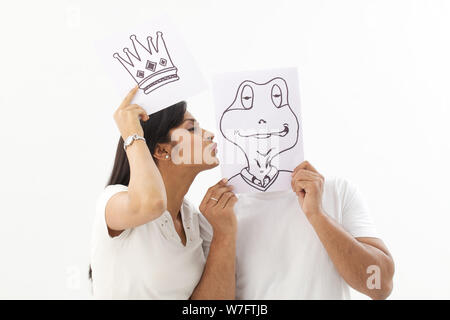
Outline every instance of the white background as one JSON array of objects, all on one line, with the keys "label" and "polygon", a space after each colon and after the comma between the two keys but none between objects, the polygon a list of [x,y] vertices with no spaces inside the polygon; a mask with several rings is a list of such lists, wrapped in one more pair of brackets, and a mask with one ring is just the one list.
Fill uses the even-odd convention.
[{"label": "white background", "polygon": [[[450,298],[450,191],[448,185],[450,174],[450,1],[198,1],[26,1],[2,2],[0,10],[0,101],[1,167],[0,298],[89,298],[87,277],[91,224],[96,199],[106,182],[111,169],[119,134],[111,117],[122,98],[113,91],[95,56],[93,41],[114,29],[147,19],[155,13],[166,12],[177,22],[206,76],[222,71],[290,66],[299,66],[306,157],[322,174],[343,176],[355,182],[366,197],[377,225],[396,262],[395,287],[390,298]],[[189,109],[205,128],[215,130],[214,115],[211,94],[204,94],[189,100]],[[199,174],[187,197],[198,204],[206,188],[220,179],[219,168]],[[355,292],[353,298],[365,298]]]}]

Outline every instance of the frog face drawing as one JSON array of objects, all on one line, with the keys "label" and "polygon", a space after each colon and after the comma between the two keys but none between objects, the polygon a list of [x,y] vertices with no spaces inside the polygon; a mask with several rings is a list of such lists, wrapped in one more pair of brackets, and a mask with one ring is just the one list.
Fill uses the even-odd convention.
[{"label": "frog face drawing", "polygon": [[275,164],[274,158],[294,147],[297,143],[299,135],[299,120],[289,105],[288,88],[286,81],[280,77],[276,77],[265,83],[258,83],[248,80],[242,82],[238,88],[233,102],[223,113],[220,120],[220,130],[225,139],[236,145],[245,155],[247,165],[239,173],[232,177],[240,176],[247,184],[261,191],[266,191],[277,178],[280,171],[284,171]]}]

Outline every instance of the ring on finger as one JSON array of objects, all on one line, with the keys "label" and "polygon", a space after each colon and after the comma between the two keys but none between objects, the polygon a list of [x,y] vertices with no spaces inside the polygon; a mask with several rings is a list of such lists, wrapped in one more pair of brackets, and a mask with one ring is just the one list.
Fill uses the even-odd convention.
[{"label": "ring on finger", "polygon": [[215,201],[218,202],[219,200],[213,197],[211,197],[209,198]]}]

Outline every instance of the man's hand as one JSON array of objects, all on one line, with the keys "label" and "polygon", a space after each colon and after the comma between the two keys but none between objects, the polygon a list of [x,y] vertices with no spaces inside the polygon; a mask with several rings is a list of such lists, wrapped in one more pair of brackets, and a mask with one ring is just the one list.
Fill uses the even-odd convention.
[{"label": "man's hand", "polygon": [[292,173],[291,185],[294,192],[296,192],[298,199],[303,211],[309,220],[314,214],[323,214],[322,201],[324,178],[308,161],[304,161],[296,167]]}]

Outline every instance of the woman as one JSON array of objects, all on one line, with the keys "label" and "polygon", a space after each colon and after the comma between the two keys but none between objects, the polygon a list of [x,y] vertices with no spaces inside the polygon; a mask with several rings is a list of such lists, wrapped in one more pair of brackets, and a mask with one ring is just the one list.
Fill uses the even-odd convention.
[{"label": "woman", "polygon": [[[218,165],[216,144],[212,142],[214,135],[198,126],[197,122],[186,109],[186,102],[181,102],[148,116],[144,109],[137,105],[130,103],[139,87],[135,87],[127,96],[113,115],[121,135],[110,180],[97,203],[97,212],[93,233],[93,244],[91,254],[91,273],[94,298],[124,299],[234,299],[235,289],[235,249],[237,225],[233,207],[237,199],[224,179],[208,189],[199,207],[202,217],[184,197],[197,174]],[[200,153],[193,148],[201,148],[202,160],[194,159],[194,155]],[[143,138],[131,141],[126,139],[135,134]],[[172,139],[179,136],[183,139]],[[124,140],[127,145],[124,151]]]}]

